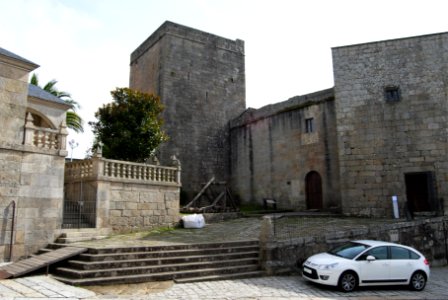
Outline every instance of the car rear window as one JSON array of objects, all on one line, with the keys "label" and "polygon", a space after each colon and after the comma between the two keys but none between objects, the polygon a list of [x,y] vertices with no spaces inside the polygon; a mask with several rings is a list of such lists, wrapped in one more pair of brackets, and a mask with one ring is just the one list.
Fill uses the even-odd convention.
[{"label": "car rear window", "polygon": [[391,259],[418,259],[420,256],[414,252],[405,248],[393,246],[389,249],[391,249]]},{"label": "car rear window", "polygon": [[348,242],[350,243],[347,243],[332,249],[327,253],[337,256],[349,259],[352,259],[362,252],[370,247],[370,246],[364,244],[352,242]]}]

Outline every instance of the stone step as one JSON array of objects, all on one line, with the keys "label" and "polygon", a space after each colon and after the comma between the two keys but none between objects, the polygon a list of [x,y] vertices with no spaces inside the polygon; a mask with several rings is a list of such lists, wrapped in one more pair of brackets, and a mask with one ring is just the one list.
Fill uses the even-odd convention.
[{"label": "stone step", "polygon": [[85,253],[81,255],[79,260],[90,261],[124,260],[137,259],[157,258],[182,256],[182,257],[186,256],[209,255],[215,255],[229,253],[234,253],[249,252],[253,251],[258,252],[259,250],[259,246],[243,246],[228,248],[204,248],[198,249],[190,248],[192,249],[174,250],[164,250],[159,249],[155,251],[127,252],[119,251],[117,253],[95,254],[90,253],[92,252],[96,252],[96,249],[93,250],[89,249],[89,253]]},{"label": "stone step", "polygon": [[80,242],[84,241],[97,240],[107,238],[110,233],[110,229],[83,228],[81,229],[63,229],[59,237],[56,239],[56,243],[63,243],[61,244]]},{"label": "stone step", "polygon": [[[74,285],[83,285],[127,283],[191,278],[195,281],[204,280],[216,280],[220,278],[235,278],[262,275],[259,264],[259,241],[241,241],[234,242],[199,244],[186,244],[162,246],[139,247],[101,248],[91,248],[86,252],[66,262],[53,270],[56,279]],[[58,243],[49,247],[59,247]]]},{"label": "stone step", "polygon": [[246,272],[236,273],[225,274],[213,275],[205,276],[191,277],[174,279],[174,282],[179,283],[189,283],[193,282],[210,281],[223,280],[234,279],[243,278],[260,277],[265,275],[263,271],[259,270],[257,271]]},{"label": "stone step", "polygon": [[170,272],[131,275],[123,276],[98,277],[96,278],[70,278],[62,277],[57,275],[52,277],[58,280],[65,283],[77,286],[98,285],[104,285],[134,283],[152,281],[157,281],[176,280],[184,278],[192,278],[225,275],[227,279],[232,278],[239,278],[240,274],[245,277],[251,276],[261,276],[263,273],[259,271],[258,265],[250,265],[244,266],[237,266],[218,268],[212,268]]},{"label": "stone step", "polygon": [[102,248],[91,248],[89,252],[91,254],[96,254],[117,253],[124,252],[128,253],[133,252],[147,252],[160,251],[181,250],[198,249],[221,248],[227,248],[246,247],[251,246],[258,247],[260,243],[256,240],[249,241],[243,241],[208,243],[186,244],[178,244],[158,246],[152,246],[124,247],[112,248],[108,247]]},{"label": "stone step", "polygon": [[111,277],[116,276],[122,276],[142,274],[152,274],[185,271],[191,271],[200,269],[223,268],[230,266],[248,266],[258,268],[258,258],[248,258],[216,261],[194,262],[171,264],[132,267],[127,267],[109,268],[89,270],[83,270],[61,267],[56,268],[56,273],[62,276],[79,279],[86,278]]},{"label": "stone step", "polygon": [[129,267],[148,266],[153,265],[176,264],[191,262],[211,261],[250,258],[258,258],[260,252],[256,251],[248,251],[246,252],[228,253],[218,254],[194,255],[190,255],[170,257],[157,257],[157,256],[149,258],[133,259],[123,259],[96,261],[72,260],[68,261],[68,266],[75,269],[82,270],[90,270],[108,268]]}]

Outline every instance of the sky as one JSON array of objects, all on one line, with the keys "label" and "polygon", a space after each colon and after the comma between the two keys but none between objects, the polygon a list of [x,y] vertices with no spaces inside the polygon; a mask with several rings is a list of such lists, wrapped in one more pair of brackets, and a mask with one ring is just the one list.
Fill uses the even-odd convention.
[{"label": "sky", "polygon": [[57,88],[70,93],[81,106],[78,112],[84,120],[85,133],[79,135],[71,131],[67,140],[74,140],[75,149],[68,146],[69,158],[84,158],[94,139],[88,121],[95,121],[94,113],[104,104],[113,101],[109,92],[118,87],[129,87],[130,54],[166,20],[204,31],[233,40],[242,39],[245,43],[246,83],[246,106],[256,108],[283,101],[295,96],[314,92],[334,86],[331,53],[332,47],[448,31],[448,1],[444,0],[281,0],[274,1],[261,0],[0,0],[0,47],[41,65],[36,71],[42,84],[54,79],[58,81]]}]

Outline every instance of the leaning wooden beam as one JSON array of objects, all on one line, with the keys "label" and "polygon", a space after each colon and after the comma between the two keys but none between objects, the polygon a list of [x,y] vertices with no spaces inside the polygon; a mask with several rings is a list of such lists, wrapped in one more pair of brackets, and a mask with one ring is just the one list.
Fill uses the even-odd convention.
[{"label": "leaning wooden beam", "polygon": [[215,178],[214,175],[209,181],[201,190],[195,197],[194,199],[185,206],[184,207],[184,208],[188,208],[192,206],[202,195],[213,182],[214,182]]}]

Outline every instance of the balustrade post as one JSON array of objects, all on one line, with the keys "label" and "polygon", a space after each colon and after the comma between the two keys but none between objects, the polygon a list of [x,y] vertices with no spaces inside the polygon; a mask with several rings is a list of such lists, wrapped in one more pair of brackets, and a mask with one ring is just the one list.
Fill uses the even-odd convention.
[{"label": "balustrade post", "polygon": [[93,157],[92,158],[92,174],[94,178],[98,178],[104,176],[104,169],[105,171],[104,163],[105,163],[103,159],[100,157],[95,156]]},{"label": "balustrade post", "polygon": [[33,118],[31,114],[31,113],[28,112],[26,117],[25,130],[24,134],[25,134],[24,140],[24,144],[27,145],[34,145],[34,133],[35,127],[33,123]]},{"label": "balustrade post", "polygon": [[59,128],[59,133],[57,139],[58,139],[59,155],[62,156],[66,156],[68,155],[68,151],[66,149],[66,140],[68,133],[66,124],[65,120],[63,120]]},{"label": "balustrade post", "polygon": [[172,165],[176,167],[177,168],[176,173],[176,183],[181,184],[181,164],[180,160],[175,156],[177,155],[172,155],[171,157]]}]

